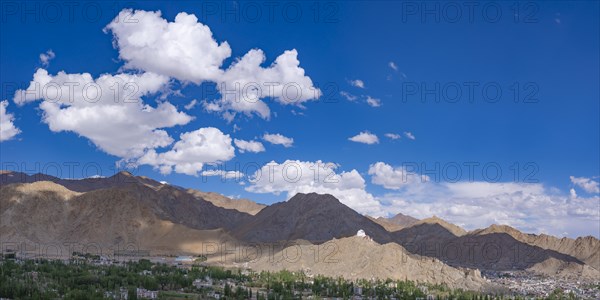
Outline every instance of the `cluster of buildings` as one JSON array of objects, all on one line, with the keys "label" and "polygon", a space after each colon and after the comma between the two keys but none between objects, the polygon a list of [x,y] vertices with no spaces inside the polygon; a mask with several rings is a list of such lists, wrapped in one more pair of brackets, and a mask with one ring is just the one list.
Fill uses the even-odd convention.
[{"label": "cluster of buildings", "polygon": [[[107,291],[104,293],[104,297],[108,299],[112,299],[127,300],[129,297],[129,292],[126,288],[122,287],[117,291]],[[148,290],[141,288],[136,288],[136,293],[137,299],[158,299],[159,293],[158,291],[154,291]]]},{"label": "cluster of buildings", "polygon": [[554,291],[559,290],[566,296],[572,295],[577,299],[600,299],[600,278],[596,283],[579,281],[572,279],[542,276],[523,271],[515,271],[513,272],[487,272],[486,277],[493,283],[499,284],[509,289],[511,293],[518,295],[544,298],[550,296]]}]

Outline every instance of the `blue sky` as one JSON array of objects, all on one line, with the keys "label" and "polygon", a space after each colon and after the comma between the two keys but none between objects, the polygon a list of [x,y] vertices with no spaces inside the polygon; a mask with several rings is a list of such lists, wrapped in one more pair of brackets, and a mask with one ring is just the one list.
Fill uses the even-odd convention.
[{"label": "blue sky", "polygon": [[[3,1],[0,51],[1,100],[6,100],[0,148],[2,168],[77,178],[94,173],[98,165],[104,177],[113,174],[117,162],[138,164],[132,172],[178,185],[268,203],[284,200],[297,191],[330,192],[360,212],[384,216],[402,212],[424,217],[435,214],[468,228],[484,227],[492,223],[505,223],[527,231],[569,235],[599,235],[598,176],[600,172],[599,65],[599,4],[595,2],[535,2],[507,3],[484,2],[470,10],[463,2],[385,2],[285,2],[271,8],[267,2],[149,2],[129,3],[81,2],[70,11],[69,6]],[[155,108],[164,102],[191,118],[165,121],[169,125],[155,125],[161,116],[131,121],[153,124],[172,139],[157,146],[143,146],[140,153],[123,153],[135,139],[123,138],[116,150],[110,138],[130,129],[131,123],[116,124],[118,119],[99,114],[100,121],[88,122],[95,110],[71,123],[64,118],[69,114],[53,113],[40,106],[49,99],[29,99],[16,104],[15,89],[26,90],[39,67],[50,75],[88,73],[92,76],[153,73],[162,76],[159,90],[149,92],[139,100]],[[283,105],[280,97],[263,97],[270,114],[266,117],[253,108],[243,113],[215,91],[216,84],[254,76],[265,69],[264,77],[249,78],[260,83],[274,72],[276,78],[319,88],[321,95],[300,100],[301,105]],[[140,34],[138,29],[113,19],[125,8],[156,13],[148,22],[173,22],[179,13],[195,14],[199,22],[209,27],[212,36],[202,40],[171,35],[168,44]],[[196,57],[190,51],[191,61],[203,61],[215,51],[220,70],[189,75],[206,65],[182,64],[125,42],[145,38],[147,50],[190,45],[227,42],[230,53],[216,46]],[[250,181],[255,170],[274,160],[281,168],[287,160],[304,171],[302,181]],[[266,59],[257,72],[230,71],[217,76],[254,48],[262,50]],[[217,128],[213,149],[186,148],[190,143],[174,147],[184,133],[195,132],[201,140],[210,133],[199,128]],[[229,172],[242,165],[243,178],[225,180],[217,176],[201,177],[202,171],[210,170],[211,157]],[[271,64],[287,50],[296,49],[299,64],[270,70]],[[318,161],[335,163],[318,171],[338,179],[334,184],[305,176]],[[262,143],[264,152],[241,152],[235,139]],[[267,133],[293,138],[291,146],[273,144],[264,139]],[[182,161],[203,163],[202,168],[185,172]],[[71,176],[67,163],[79,164]],[[163,154],[177,148],[170,161]],[[208,109],[208,103],[219,103],[218,109]],[[400,180],[402,173],[418,180]],[[472,179],[465,164],[474,166]],[[122,114],[139,112],[130,106]],[[184,108],[195,98],[197,104],[189,109]],[[188,18],[182,25],[198,25]],[[40,53],[48,56],[47,64],[41,61]],[[385,134],[397,134],[401,138],[391,139]],[[149,151],[159,155],[150,159]],[[306,73],[297,75],[298,67]]]}]

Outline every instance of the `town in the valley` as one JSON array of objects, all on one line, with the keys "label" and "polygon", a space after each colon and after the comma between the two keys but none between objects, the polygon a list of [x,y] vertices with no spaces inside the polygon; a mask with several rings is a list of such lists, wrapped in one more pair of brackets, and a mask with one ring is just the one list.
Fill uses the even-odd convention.
[{"label": "town in the valley", "polygon": [[74,252],[66,259],[47,259],[9,250],[4,252],[0,264],[0,299],[191,299],[429,299],[600,299],[600,279],[594,283],[540,276],[525,272],[482,272],[490,286],[488,290],[476,292],[450,288],[446,286],[415,282],[378,279],[347,280],[343,278],[334,278],[311,274],[309,269],[302,272],[283,271],[273,272],[259,272],[244,268],[227,268],[206,264],[206,256],[164,256],[160,257],[110,256]]}]

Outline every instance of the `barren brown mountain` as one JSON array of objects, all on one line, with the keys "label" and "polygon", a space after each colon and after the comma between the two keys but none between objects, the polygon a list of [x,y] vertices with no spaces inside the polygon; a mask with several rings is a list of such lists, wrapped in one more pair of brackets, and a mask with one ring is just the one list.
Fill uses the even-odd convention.
[{"label": "barren brown mountain", "polygon": [[[423,222],[392,233],[395,241],[403,246],[411,253],[437,258],[452,266],[473,268],[498,271],[507,270],[531,270],[544,275],[568,275],[589,277],[600,276],[598,270],[573,256],[562,252],[540,247],[514,238],[510,234],[493,232],[485,233],[479,231],[465,234],[463,230],[459,231],[460,236],[456,235],[447,228],[454,228],[448,225],[442,226],[437,220],[433,222]],[[593,252],[593,242],[580,251],[582,253]]]},{"label": "barren brown mountain", "polygon": [[[332,240],[344,241],[362,230],[375,241],[363,254],[346,257],[356,266],[368,271],[353,271],[350,263],[338,272],[391,275],[413,270],[391,264],[385,269],[387,254],[381,253],[382,260],[367,260],[361,263],[368,251],[407,251],[423,260],[441,261],[453,268],[475,268],[483,270],[527,270],[548,275],[567,276],[599,277],[599,240],[592,237],[572,239],[526,234],[507,226],[494,226],[470,232],[436,217],[413,222],[398,230],[391,232],[375,222],[344,205],[331,195],[299,194],[287,201],[264,207],[249,200],[235,200],[216,194],[189,190],[122,172],[107,178],[93,178],[78,180],[67,180],[45,175],[28,175],[12,172],[0,172],[0,242],[60,243],[98,243],[108,247],[130,244],[158,253],[202,253],[204,243],[230,241],[242,245],[255,242],[279,242],[304,240],[316,245],[323,245]],[[438,270],[436,266],[413,264],[415,268],[419,266]],[[432,275],[428,278],[434,281],[438,278]]]},{"label": "barren brown mountain", "polygon": [[255,215],[250,222],[242,224],[234,230],[234,235],[242,240],[254,242],[272,242],[302,239],[317,243],[325,242],[335,238],[354,236],[358,230],[363,230],[376,241],[383,243],[390,241],[389,234],[383,227],[351,209],[332,196],[327,194],[323,195],[314,193],[306,194],[299,193],[287,201],[274,204],[265,208]]},{"label": "barren brown mountain", "polygon": [[393,232],[412,225],[418,222],[419,220],[410,216],[402,214],[403,213],[399,213],[394,216],[390,218],[381,217],[375,218],[369,216],[368,218],[382,226],[388,231]]},{"label": "barren brown mountain", "polygon": [[[122,171],[110,177],[89,178],[79,179],[63,179],[39,173],[31,176],[21,172],[0,171],[0,184],[23,183],[30,183],[40,181],[50,181],[63,186],[70,190],[80,192],[88,192],[93,190],[128,186],[133,184],[142,185],[156,189],[168,186],[172,188],[184,190],[184,189],[159,182],[144,176],[133,176],[130,172]],[[254,215],[266,206],[247,199],[232,199],[216,193],[210,192],[204,192],[192,189],[187,189],[186,192],[196,197],[210,202],[216,206],[228,209],[234,209],[238,211]]]},{"label": "barren brown mountain", "polygon": [[52,182],[41,181],[29,184],[13,184],[0,187],[0,240],[4,243],[26,242],[35,245],[63,245],[67,243],[88,244],[92,243],[102,249],[122,249],[129,248],[151,250],[155,252],[175,252],[179,251],[198,252],[202,243],[234,240],[223,229],[201,230],[179,224],[158,216],[161,209],[151,197],[146,198],[148,191],[139,194],[123,188],[102,189],[84,193],[74,192]]}]

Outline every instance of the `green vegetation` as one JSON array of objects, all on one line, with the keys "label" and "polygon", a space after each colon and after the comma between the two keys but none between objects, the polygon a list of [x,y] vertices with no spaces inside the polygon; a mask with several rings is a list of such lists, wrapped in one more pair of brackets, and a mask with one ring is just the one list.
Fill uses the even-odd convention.
[{"label": "green vegetation", "polygon": [[[77,253],[70,261],[28,260],[17,260],[11,259],[0,261],[0,298],[23,299],[102,299],[113,298],[120,299],[122,295],[127,295],[129,299],[138,299],[137,289],[141,288],[151,291],[159,291],[158,295],[159,299],[200,299],[213,298],[217,292],[223,299],[245,299],[252,298],[269,300],[290,299],[300,299],[312,296],[317,299],[325,297],[338,297],[349,300],[354,294],[373,299],[425,299],[429,296],[439,299],[502,299],[502,295],[494,297],[476,292],[449,289],[447,286],[417,283],[409,281],[375,280],[360,280],[356,281],[320,276],[310,277],[301,272],[282,271],[278,272],[254,272],[250,270],[236,270],[196,264],[183,267],[179,266],[153,263],[144,259],[132,262],[97,264],[89,263],[96,258]],[[548,299],[569,299],[573,296],[556,289]]]}]

